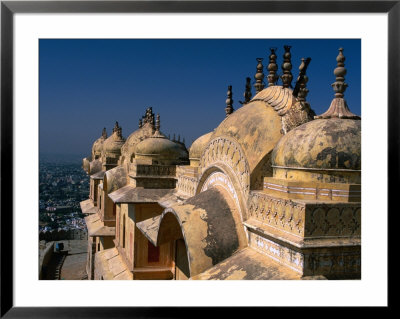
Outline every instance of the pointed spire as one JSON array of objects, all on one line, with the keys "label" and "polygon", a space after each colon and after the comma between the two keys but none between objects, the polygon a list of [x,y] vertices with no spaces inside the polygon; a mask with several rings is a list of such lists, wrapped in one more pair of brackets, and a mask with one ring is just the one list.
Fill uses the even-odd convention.
[{"label": "pointed spire", "polygon": [[107,137],[107,132],[105,126],[102,131],[102,136],[105,140]]},{"label": "pointed spire", "polygon": [[282,65],[282,69],[283,73],[281,76],[282,81],[283,85],[284,88],[288,88],[291,87],[291,83],[293,78],[293,76],[291,72],[292,67],[291,60],[291,54],[290,52],[291,46],[286,45],[284,46],[285,52],[283,56],[284,61]]},{"label": "pointed spire", "polygon": [[141,127],[143,126],[142,119],[139,119],[139,128],[143,128]]},{"label": "pointed spire", "polygon": [[227,117],[234,111],[233,107],[232,90],[232,86],[230,85],[229,84],[228,89],[226,103],[226,107],[225,109],[226,113],[226,117]]},{"label": "pointed spire", "polygon": [[254,85],[254,86],[256,90],[256,94],[263,90],[265,85],[264,84],[263,63],[262,65],[263,58],[258,58],[256,59],[258,63],[257,66],[257,71],[254,77],[256,81],[256,82]]},{"label": "pointed spire", "polygon": [[175,132],[173,136],[173,140],[175,143],[176,138],[175,140]]},{"label": "pointed spire", "polygon": [[250,102],[252,94],[251,89],[251,78],[249,77],[246,78],[246,83],[244,95],[244,102],[240,101],[238,102],[243,105],[244,105]]},{"label": "pointed spire", "polygon": [[278,66],[276,63],[276,61],[277,57],[275,53],[277,49],[278,48],[271,47],[270,49],[271,53],[269,57],[269,64],[267,68],[267,69],[269,72],[269,73],[267,77],[269,83],[268,86],[272,86],[276,85],[277,80],[278,82],[279,77],[277,74]]},{"label": "pointed spire", "polygon": [[348,85],[343,81],[345,80],[344,76],[346,75],[347,71],[344,65],[345,58],[343,54],[343,48],[339,48],[339,53],[336,59],[337,63],[337,66],[334,71],[334,75],[336,76],[336,81],[332,85],[335,95],[334,99],[333,99],[329,108],[326,112],[321,115],[313,117],[316,119],[340,118],[345,119],[362,119],[356,115],[351,112],[344,97],[344,92]]}]

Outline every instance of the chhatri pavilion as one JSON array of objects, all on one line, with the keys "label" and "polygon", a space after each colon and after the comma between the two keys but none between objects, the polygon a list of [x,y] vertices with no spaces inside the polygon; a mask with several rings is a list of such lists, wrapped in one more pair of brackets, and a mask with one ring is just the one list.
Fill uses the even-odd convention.
[{"label": "chhatri pavilion", "polygon": [[326,112],[317,116],[306,99],[308,92],[306,71],[310,58],[302,59],[296,83],[292,90],[292,68],[290,46],[284,46],[281,77],[276,74],[278,69],[276,49],[272,47],[267,68],[269,74],[264,77],[262,59],[258,59],[254,87],[256,92],[252,97],[250,79],[247,79],[243,105],[234,111],[232,96],[232,86],[228,87],[225,118],[213,131],[201,136],[187,149],[183,140],[171,139],[162,133],[160,116],[154,114],[152,108],[148,108],[140,120],[138,129],[125,138],[117,121],[109,138],[104,128],[101,137],[94,142],[90,156],[83,160],[83,167],[90,177],[90,197],[81,203],[88,231],[88,248],[87,271],[89,279],[109,280],[156,279],[226,280],[283,279],[361,279],[361,118],[351,112],[344,97],[346,87],[343,49],[340,47],[335,70],[334,96]]}]

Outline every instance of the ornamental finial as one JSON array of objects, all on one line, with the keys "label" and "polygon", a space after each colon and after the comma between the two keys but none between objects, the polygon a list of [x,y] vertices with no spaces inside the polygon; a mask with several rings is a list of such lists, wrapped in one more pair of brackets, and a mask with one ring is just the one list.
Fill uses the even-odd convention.
[{"label": "ornamental finial", "polygon": [[264,84],[264,78],[263,67],[263,63],[262,65],[263,58],[258,58],[256,59],[258,63],[257,65],[257,69],[256,73],[254,77],[256,81],[254,85],[254,86],[256,90],[256,94],[263,90],[265,85]]},{"label": "ornamental finial", "polygon": [[159,132],[160,130],[160,116],[161,115],[157,114],[155,122],[155,128],[156,132]]},{"label": "ornamental finial", "polygon": [[269,83],[268,86],[274,86],[278,80],[279,78],[276,71],[278,70],[278,65],[277,67],[276,61],[277,57],[275,53],[277,49],[278,48],[271,47],[270,49],[271,53],[269,57],[269,64],[267,68],[267,69],[269,72],[269,73],[267,77]]},{"label": "ornamental finial", "polygon": [[282,65],[282,69],[283,73],[281,76],[282,81],[283,85],[284,88],[288,88],[291,87],[291,83],[293,78],[293,76],[291,72],[292,67],[291,60],[291,54],[290,52],[291,46],[286,45],[284,46],[285,52],[283,56],[284,61]]},{"label": "ornamental finial", "polygon": [[226,103],[226,107],[225,109],[226,113],[226,117],[227,117],[234,111],[233,107],[232,90],[232,86],[230,85],[229,84],[228,89]]},{"label": "ornamental finial", "polygon": [[240,101],[238,102],[243,105],[244,105],[250,102],[252,94],[251,89],[251,78],[249,77],[246,78],[246,83],[244,95],[244,102]]},{"label": "ornamental finial", "polygon": [[105,126],[102,131],[102,136],[105,140],[107,137],[107,132]]},{"label": "ornamental finial", "polygon": [[335,92],[335,96],[331,103],[330,107],[326,112],[321,115],[313,117],[316,119],[325,119],[334,118],[351,119],[360,120],[361,118],[350,111],[346,101],[343,94],[346,89],[348,85],[344,82],[346,73],[347,72],[344,65],[345,58],[343,54],[343,48],[339,48],[339,54],[336,59],[337,62],[337,66],[334,71],[334,75],[336,76],[336,81],[332,85]]}]

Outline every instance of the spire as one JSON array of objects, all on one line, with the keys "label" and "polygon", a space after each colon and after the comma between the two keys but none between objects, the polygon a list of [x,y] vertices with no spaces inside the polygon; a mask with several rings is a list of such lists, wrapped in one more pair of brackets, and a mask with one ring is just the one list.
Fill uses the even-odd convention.
[{"label": "spire", "polygon": [[299,67],[299,75],[296,81],[295,87],[293,91],[293,96],[298,97],[296,98],[300,101],[305,101],[307,95],[309,91],[306,87],[308,80],[306,73],[307,68],[311,60],[312,59],[308,57],[307,59],[302,58],[301,61],[302,61]]},{"label": "spire", "polygon": [[117,121],[116,121],[115,125],[113,129],[113,134],[115,131],[116,135],[120,138],[122,138],[122,129],[119,125]]},{"label": "spire", "polygon": [[102,136],[105,140],[107,137],[107,132],[105,126],[102,131]]},{"label": "spire", "polygon": [[263,67],[263,63],[262,65],[263,58],[258,58],[256,59],[258,63],[257,66],[257,71],[254,77],[256,81],[256,82],[254,85],[254,86],[256,90],[256,94],[263,90],[264,86],[264,80]]},{"label": "spire", "polygon": [[344,76],[346,75],[347,71],[344,65],[345,58],[343,54],[343,48],[339,48],[339,53],[336,59],[337,63],[337,66],[334,71],[334,75],[336,76],[336,81],[332,85],[335,95],[334,99],[333,99],[329,108],[326,112],[321,115],[313,117],[316,119],[338,118],[347,119],[361,119],[360,117],[352,113],[349,109],[346,101],[344,98],[344,92],[348,85],[343,81],[345,80]]},{"label": "spire", "polygon": [[238,102],[243,105],[244,105],[250,102],[252,94],[251,89],[251,78],[249,77],[246,78],[246,83],[244,95],[244,102],[240,101]]},{"label": "spire", "polygon": [[139,119],[139,128],[143,128],[141,127],[143,126],[142,119]]},{"label": "spire", "polygon": [[113,133],[117,131],[119,129],[119,125],[117,120],[115,123],[115,125],[113,129]]},{"label": "spire", "polygon": [[282,65],[282,69],[283,73],[281,76],[282,81],[283,85],[284,88],[288,88],[291,87],[291,83],[293,78],[293,76],[291,72],[292,67],[291,60],[291,54],[290,52],[291,46],[286,45],[284,46],[285,52],[283,56],[284,61]]},{"label": "spire", "polygon": [[225,109],[226,113],[226,117],[227,117],[234,111],[233,107],[232,90],[232,86],[230,85],[229,84],[228,89],[226,103],[226,107]]},{"label": "spire", "polygon": [[269,72],[268,76],[267,76],[269,84],[268,85],[268,86],[272,86],[276,85],[277,80],[278,82],[279,77],[276,72],[278,69],[278,65],[277,67],[276,60],[277,56],[276,56],[275,52],[277,49],[278,48],[271,47],[270,49],[271,53],[269,57],[269,64],[267,68],[267,69]]}]

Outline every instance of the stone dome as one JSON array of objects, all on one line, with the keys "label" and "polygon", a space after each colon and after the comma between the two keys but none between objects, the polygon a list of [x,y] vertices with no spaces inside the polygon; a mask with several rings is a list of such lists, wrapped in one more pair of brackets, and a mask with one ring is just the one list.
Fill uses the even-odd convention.
[{"label": "stone dome", "polygon": [[213,132],[209,132],[209,133],[203,135],[196,139],[192,144],[189,150],[189,159],[195,159],[195,160],[200,158],[205,147],[210,140],[211,136],[212,136]]},{"label": "stone dome", "polygon": [[106,140],[103,136],[99,138],[93,143],[92,149],[92,153],[94,156],[94,157],[99,155],[101,154],[103,150],[103,145],[105,140]]},{"label": "stone dome", "polygon": [[361,170],[361,121],[348,119],[330,118],[332,119],[318,119],[302,125],[292,130],[281,139],[275,148],[272,155],[272,165],[290,168],[333,169]]},{"label": "stone dome", "polygon": [[151,137],[144,140],[137,144],[135,148],[135,158],[148,158],[152,159],[155,163],[164,164],[177,164],[184,163],[188,162],[188,152],[183,150],[182,146],[170,140],[161,134],[156,134]]},{"label": "stone dome", "polygon": [[143,126],[129,135],[124,144],[121,148],[121,154],[124,158],[126,160],[129,162],[132,156],[135,152],[135,148],[137,144],[146,139],[152,136],[154,132],[154,130],[153,126],[149,123],[145,123]]},{"label": "stone dome", "polygon": [[218,137],[230,137],[235,139],[243,149],[249,164],[251,173],[263,159],[266,155],[270,153],[284,133],[282,125],[282,118],[286,113],[290,113],[290,109],[295,105],[296,99],[292,94],[294,92],[289,88],[284,88],[281,86],[271,86],[258,93],[249,103],[238,109],[227,117],[214,131],[210,139],[211,140]]},{"label": "stone dome", "polygon": [[100,157],[102,153],[103,149],[103,145],[105,140],[107,139],[107,135],[106,128],[104,128],[102,132],[102,136],[95,141],[92,146],[92,160],[94,160]]},{"label": "stone dome", "polygon": [[116,122],[112,135],[105,140],[103,144],[103,153],[107,156],[112,155],[113,157],[118,156],[121,154],[121,149],[125,142],[125,140],[122,136],[122,130],[120,126],[119,128],[118,122]]}]

